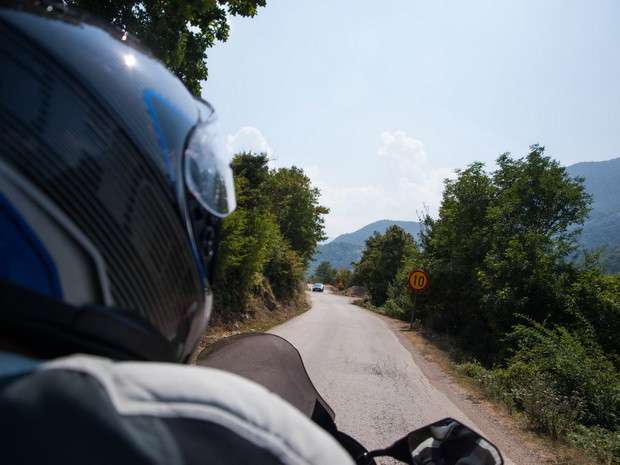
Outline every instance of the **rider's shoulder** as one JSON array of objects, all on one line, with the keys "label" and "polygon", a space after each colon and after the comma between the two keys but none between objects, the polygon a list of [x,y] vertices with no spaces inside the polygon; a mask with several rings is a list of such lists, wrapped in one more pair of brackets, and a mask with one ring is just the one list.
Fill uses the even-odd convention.
[{"label": "rider's shoulder", "polygon": [[[182,462],[191,463],[207,456],[215,463],[231,463],[231,452],[242,462],[247,458],[256,463],[350,463],[350,458],[339,448],[335,447],[330,436],[314,426],[297,410],[261,386],[230,373],[215,369],[157,362],[119,362],[91,355],[74,355],[44,362],[35,362],[27,358],[5,354],[6,361],[0,374],[0,406],[10,398],[13,413],[30,422],[29,428],[45,429],[45,420],[62,414],[64,427],[47,433],[60,438],[69,433],[77,440],[76,431],[92,436],[113,438],[107,458],[123,443],[129,454],[150,456],[148,463],[175,463],[170,457],[184,457]],[[20,391],[23,402],[15,403],[12,392]],[[78,426],[88,419],[88,430]],[[24,392],[32,393],[24,400]]]}]

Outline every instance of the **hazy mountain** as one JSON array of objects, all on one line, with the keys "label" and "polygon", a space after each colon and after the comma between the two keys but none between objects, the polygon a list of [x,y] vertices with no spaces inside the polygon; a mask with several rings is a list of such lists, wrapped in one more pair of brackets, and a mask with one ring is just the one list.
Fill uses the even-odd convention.
[{"label": "hazy mountain", "polygon": [[599,162],[584,162],[575,164],[566,168],[567,172],[572,176],[579,176],[585,178],[585,185],[589,193],[593,195],[594,199],[593,207],[595,211],[606,212],[616,212],[620,211],[620,157],[612,160]]},{"label": "hazy mountain", "polygon": [[620,157],[612,160],[599,162],[588,162],[578,163],[567,167],[567,172],[572,176],[579,176],[584,178],[587,191],[594,196],[593,209],[588,220],[584,224],[580,242],[585,248],[597,250],[604,246],[605,250],[601,256],[602,262],[610,272],[615,273],[620,271]]},{"label": "hazy mountain", "polygon": [[352,233],[348,233],[338,236],[330,242],[319,246],[318,253],[314,257],[315,261],[311,266],[312,271],[321,261],[326,261],[330,262],[332,267],[336,269],[342,267],[353,270],[351,263],[359,260],[365,247],[365,241],[375,232],[382,234],[392,225],[396,225],[417,238],[420,228],[420,223],[411,221],[403,221],[381,220],[370,224]]}]

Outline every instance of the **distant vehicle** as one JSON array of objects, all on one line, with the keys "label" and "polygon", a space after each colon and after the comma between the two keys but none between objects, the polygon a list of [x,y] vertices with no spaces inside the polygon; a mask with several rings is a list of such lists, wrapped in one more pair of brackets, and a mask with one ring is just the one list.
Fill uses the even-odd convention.
[{"label": "distant vehicle", "polygon": [[323,292],[324,290],[324,285],[320,283],[315,283],[313,286],[312,291],[315,292]]}]

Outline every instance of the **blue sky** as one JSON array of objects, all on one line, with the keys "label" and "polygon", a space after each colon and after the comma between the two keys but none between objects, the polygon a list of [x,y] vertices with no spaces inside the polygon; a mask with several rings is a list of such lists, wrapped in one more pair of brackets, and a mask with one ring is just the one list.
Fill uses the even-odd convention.
[{"label": "blue sky", "polygon": [[496,158],[505,151],[520,159],[534,142],[546,146],[546,153],[566,166],[583,161],[601,161],[620,157],[620,1],[528,0],[392,0],[371,2],[366,0],[269,0],[255,18],[233,18],[229,41],[208,50],[209,79],[203,86],[203,96],[215,105],[231,153],[243,150],[269,153],[275,167],[301,167],[323,194],[319,202],[332,210],[325,218],[326,232],[331,239],[381,219],[416,221],[425,208],[435,217],[440,203],[444,179],[475,161],[482,161],[492,171]]}]

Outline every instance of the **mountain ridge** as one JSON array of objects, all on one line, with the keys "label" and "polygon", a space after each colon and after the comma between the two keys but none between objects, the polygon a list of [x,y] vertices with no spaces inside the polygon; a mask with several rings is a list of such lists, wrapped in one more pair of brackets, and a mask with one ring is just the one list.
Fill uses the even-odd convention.
[{"label": "mountain ridge", "polygon": [[331,241],[325,244],[319,245],[317,254],[314,255],[314,263],[313,269],[323,261],[329,261],[332,267],[337,269],[341,267],[353,270],[352,262],[358,261],[365,247],[365,241],[376,232],[383,234],[391,225],[396,225],[417,238],[421,226],[419,222],[409,221],[398,221],[385,219],[374,222],[359,229],[351,233],[346,233],[338,236]]}]

